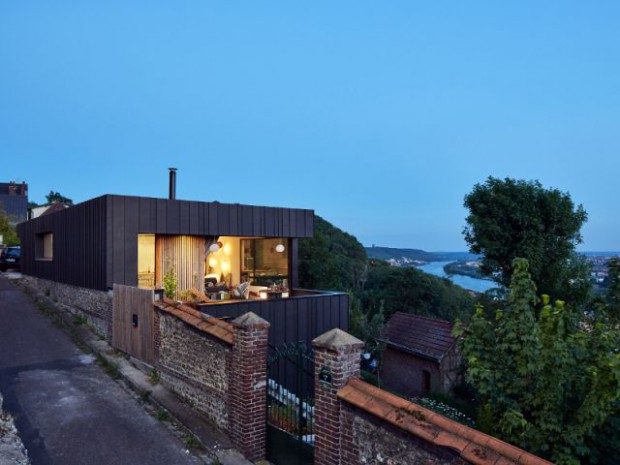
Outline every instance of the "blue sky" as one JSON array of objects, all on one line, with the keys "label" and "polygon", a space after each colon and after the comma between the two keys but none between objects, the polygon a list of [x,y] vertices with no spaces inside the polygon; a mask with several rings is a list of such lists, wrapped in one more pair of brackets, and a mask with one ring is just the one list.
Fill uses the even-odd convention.
[{"label": "blue sky", "polygon": [[429,2],[314,1],[282,2],[140,1],[50,1],[6,0],[0,3],[0,181],[16,180],[29,182],[31,200],[41,202],[51,189],[80,202],[106,193],[166,197],[168,166],[178,167],[178,198],[308,208],[369,245],[465,251],[463,196],[488,176],[539,179],[543,185],[569,192],[589,213],[582,250],[620,250],[620,197],[617,180],[620,172],[620,2],[611,1]]}]

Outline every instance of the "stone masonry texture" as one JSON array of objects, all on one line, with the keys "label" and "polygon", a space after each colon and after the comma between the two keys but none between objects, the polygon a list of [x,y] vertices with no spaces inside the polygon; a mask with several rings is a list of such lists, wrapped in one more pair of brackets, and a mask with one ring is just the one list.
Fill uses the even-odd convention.
[{"label": "stone masonry texture", "polygon": [[464,461],[455,453],[443,448],[438,448],[399,429],[382,420],[345,403],[342,410],[342,427],[347,433],[347,441],[343,441],[343,465],[376,465],[380,464],[401,465],[463,465],[469,463]]},{"label": "stone masonry texture", "polygon": [[158,311],[159,329],[158,337],[159,365],[160,375],[162,382],[176,392],[196,409],[204,414],[219,427],[225,430],[229,425],[228,402],[229,380],[227,370],[228,360],[231,356],[231,349],[229,345],[210,336],[190,326],[172,315]]},{"label": "stone masonry texture", "polygon": [[111,291],[107,292],[80,287],[24,275],[21,281],[27,286],[35,290],[48,296],[60,306],[72,313],[82,314],[86,319],[88,324],[94,328],[97,333],[111,341],[112,312],[113,298]]}]

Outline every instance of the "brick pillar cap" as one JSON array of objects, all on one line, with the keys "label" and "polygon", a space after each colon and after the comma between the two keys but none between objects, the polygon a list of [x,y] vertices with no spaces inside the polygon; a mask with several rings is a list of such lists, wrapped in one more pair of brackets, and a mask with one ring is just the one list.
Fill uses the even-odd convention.
[{"label": "brick pillar cap", "polygon": [[234,327],[243,328],[253,327],[254,328],[269,328],[271,324],[256,314],[252,312],[248,312],[238,317],[231,322]]},{"label": "brick pillar cap", "polygon": [[357,348],[361,348],[365,345],[362,341],[342,330],[338,328],[335,328],[312,340],[312,344],[314,347],[328,349],[328,350],[337,351],[344,348],[348,348],[352,349]]}]

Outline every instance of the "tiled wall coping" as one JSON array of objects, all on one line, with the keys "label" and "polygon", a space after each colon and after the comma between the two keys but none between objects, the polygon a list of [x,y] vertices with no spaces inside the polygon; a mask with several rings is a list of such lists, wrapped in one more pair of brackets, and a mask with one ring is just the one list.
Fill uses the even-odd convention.
[{"label": "tiled wall coping", "polygon": [[164,296],[163,300],[154,302],[154,306],[163,311],[171,314],[182,320],[188,324],[227,343],[232,345],[233,341],[233,325],[198,311],[188,306],[179,303],[165,297]]},{"label": "tiled wall coping", "polygon": [[552,465],[551,463],[512,445],[463,425],[425,408],[357,379],[351,379],[337,394],[338,398],[412,434],[435,445],[450,448],[458,452],[462,458],[475,465],[505,465],[509,464],[532,465]]}]

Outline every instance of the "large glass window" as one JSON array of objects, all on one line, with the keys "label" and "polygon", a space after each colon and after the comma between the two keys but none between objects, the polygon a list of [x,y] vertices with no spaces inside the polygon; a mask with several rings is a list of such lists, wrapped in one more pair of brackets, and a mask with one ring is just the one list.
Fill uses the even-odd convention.
[{"label": "large glass window", "polygon": [[155,234],[138,234],[138,287],[151,289],[155,287],[155,264],[156,260],[155,247]]},{"label": "large glass window", "polygon": [[270,286],[274,284],[281,285],[282,281],[288,278],[288,243],[284,239],[274,238],[265,238],[263,239],[242,239],[241,243],[242,261],[241,277],[243,281],[250,281],[253,285],[266,286]]}]

